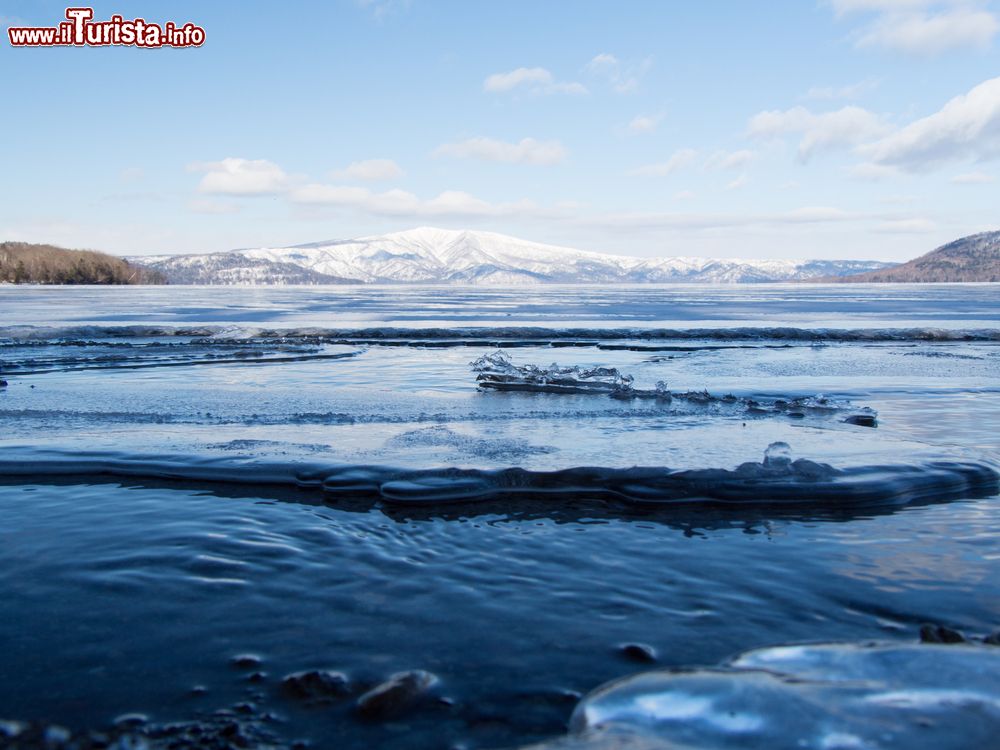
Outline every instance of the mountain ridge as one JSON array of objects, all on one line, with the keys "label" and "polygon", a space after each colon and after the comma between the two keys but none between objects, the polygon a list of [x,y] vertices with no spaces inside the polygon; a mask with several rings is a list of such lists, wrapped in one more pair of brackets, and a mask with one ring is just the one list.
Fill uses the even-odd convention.
[{"label": "mountain ridge", "polygon": [[333,240],[278,247],[249,248],[218,253],[149,257],[132,259],[165,274],[172,283],[191,284],[439,283],[445,284],[642,283],[743,283],[793,281],[883,269],[893,264],[873,261],[779,260],[716,259],[681,256],[656,258],[620,256],[524,240],[493,232],[420,228],[347,240]]},{"label": "mountain ridge", "polygon": [[893,267],[860,274],[824,279],[836,283],[945,283],[1000,282],[1000,231],[988,231],[968,236],[952,241],[910,261]]}]

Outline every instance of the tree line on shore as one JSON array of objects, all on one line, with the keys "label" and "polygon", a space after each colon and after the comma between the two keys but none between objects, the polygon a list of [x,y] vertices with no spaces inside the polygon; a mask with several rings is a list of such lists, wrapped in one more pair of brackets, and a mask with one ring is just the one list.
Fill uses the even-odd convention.
[{"label": "tree line on shore", "polygon": [[46,244],[34,244],[18,242],[1,242],[0,247],[0,282],[15,283],[54,284],[58,285],[79,284],[121,285],[132,284],[167,284],[166,277],[161,273],[129,262],[121,258],[94,251],[84,250],[70,250]]}]

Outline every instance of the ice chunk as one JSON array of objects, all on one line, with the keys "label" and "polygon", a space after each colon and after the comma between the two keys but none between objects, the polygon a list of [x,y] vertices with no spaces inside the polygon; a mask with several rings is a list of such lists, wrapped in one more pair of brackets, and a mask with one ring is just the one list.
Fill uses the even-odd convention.
[{"label": "ice chunk", "polygon": [[[751,414],[783,415],[792,418],[802,418],[807,414],[826,415],[854,408],[848,401],[837,402],[821,395],[766,399],[740,398],[732,394],[714,395],[705,390],[698,391],[672,392],[664,381],[658,381],[652,389],[635,388],[633,375],[624,374],[616,368],[600,367],[585,369],[578,367],[561,367],[555,364],[542,368],[532,364],[517,365],[500,349],[482,356],[470,363],[480,388],[487,390],[566,394],[596,394],[618,399],[651,399],[668,404],[675,400],[703,406],[731,406]],[[874,427],[877,423],[875,410],[865,407],[844,421]]]},{"label": "ice chunk", "polygon": [[741,747],[764,747],[775,750],[864,748],[870,750],[897,748],[944,750],[995,746],[1000,729],[1000,650],[988,647],[893,644],[825,644],[762,649],[744,654],[717,668],[684,671],[666,670],[647,672],[600,687],[579,703],[570,720],[570,736],[538,749],[610,747],[715,749]]},{"label": "ice chunk", "polygon": [[778,441],[770,444],[765,451],[763,464],[765,467],[782,470],[788,469],[792,462],[792,454],[790,446],[787,443]]}]

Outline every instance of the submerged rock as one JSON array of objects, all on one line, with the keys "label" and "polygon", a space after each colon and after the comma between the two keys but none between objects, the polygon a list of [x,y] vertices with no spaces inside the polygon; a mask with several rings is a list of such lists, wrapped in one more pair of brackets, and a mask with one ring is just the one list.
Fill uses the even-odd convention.
[{"label": "submerged rock", "polygon": [[621,655],[633,661],[643,663],[655,663],[657,660],[657,655],[655,649],[647,644],[637,643],[627,643],[620,646],[619,651]]},{"label": "submerged rock", "polygon": [[139,715],[126,715],[117,719],[113,725],[96,730],[71,730],[58,725],[41,722],[0,721],[0,748],[7,750],[241,750],[248,748],[263,750],[281,750],[288,746],[264,726],[273,721],[265,714],[259,714],[253,704],[245,704],[247,708],[236,718],[231,711],[219,711],[194,721],[185,721],[159,725],[138,721]]},{"label": "submerged rock", "polygon": [[146,725],[149,721],[146,715],[139,713],[129,713],[118,716],[114,719],[113,724],[117,727],[125,729],[134,729]]},{"label": "submerged rock", "polygon": [[877,418],[871,414],[854,414],[846,417],[842,422],[849,424],[868,427],[877,427]]},{"label": "submerged rock", "polygon": [[357,701],[356,708],[359,715],[367,719],[383,719],[397,716],[414,707],[437,681],[437,677],[427,671],[415,670],[392,675],[389,679],[362,695]]},{"label": "submerged rock", "polygon": [[967,639],[960,632],[941,625],[926,624],[920,627],[920,640],[924,643],[949,644],[968,643]]},{"label": "submerged rock", "polygon": [[291,674],[285,677],[282,682],[282,689],[293,698],[310,702],[323,702],[346,696],[350,693],[350,681],[344,673],[324,670],[309,670]]},{"label": "submerged rock", "polygon": [[234,656],[230,659],[230,663],[234,668],[242,670],[256,669],[260,667],[262,663],[261,657],[251,654],[242,654]]}]

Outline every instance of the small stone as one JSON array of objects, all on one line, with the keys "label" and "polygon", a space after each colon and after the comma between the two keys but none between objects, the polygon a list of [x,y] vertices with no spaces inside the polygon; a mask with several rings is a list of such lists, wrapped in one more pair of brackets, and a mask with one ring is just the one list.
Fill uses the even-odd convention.
[{"label": "small stone", "polygon": [[52,725],[45,729],[43,737],[45,744],[50,747],[57,747],[65,744],[70,741],[72,736],[70,731],[63,727],[56,725]]},{"label": "small stone", "polygon": [[845,423],[859,426],[872,427],[872,428],[877,427],[877,421],[876,416],[864,414],[848,415],[843,421]]},{"label": "small stone", "polygon": [[208,691],[206,687],[202,685],[195,685],[189,690],[189,695],[198,697],[206,695]]},{"label": "small stone", "polygon": [[653,663],[657,661],[657,657],[655,649],[647,644],[637,643],[628,643],[620,646],[619,649],[621,655],[630,660],[641,663]]},{"label": "small stone", "polygon": [[116,727],[128,729],[132,729],[144,726],[148,723],[148,717],[140,713],[126,713],[114,718],[113,723]]},{"label": "small stone", "polygon": [[994,633],[987,636],[983,639],[984,643],[995,646],[1000,646],[1000,630]]},{"label": "small stone", "polygon": [[438,680],[435,676],[428,672],[419,670],[393,674],[388,681],[387,680],[361,696],[357,701],[356,710],[363,717],[369,719],[382,719],[395,716],[413,707]]},{"label": "small stone", "polygon": [[309,670],[288,675],[282,681],[282,686],[286,693],[297,699],[309,701],[322,701],[344,696],[350,693],[350,685],[347,676],[339,672],[323,670]]},{"label": "small stone", "polygon": [[0,379],[0,388],[6,387],[8,386],[8,382],[6,380]]},{"label": "small stone", "polygon": [[934,643],[947,644],[966,643],[967,641],[963,635],[957,631],[943,626],[930,624],[926,624],[920,627],[920,640],[924,643]]},{"label": "small stone", "polygon": [[19,721],[5,720],[0,720],[0,737],[12,738],[17,736],[23,732],[25,728],[25,724]]},{"label": "small stone", "polygon": [[149,750],[149,744],[145,738],[141,736],[133,734],[123,734],[117,738],[111,746],[111,750]]},{"label": "small stone", "polygon": [[233,657],[230,659],[230,663],[234,668],[243,670],[248,669],[253,669],[261,666],[262,661],[258,656],[251,654],[242,654]]},{"label": "small stone", "polygon": [[267,674],[266,672],[257,671],[252,673],[247,677],[247,681],[251,683],[257,684],[266,680]]}]

